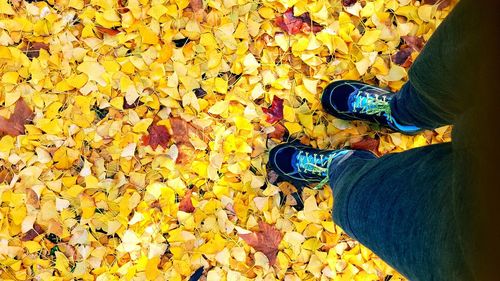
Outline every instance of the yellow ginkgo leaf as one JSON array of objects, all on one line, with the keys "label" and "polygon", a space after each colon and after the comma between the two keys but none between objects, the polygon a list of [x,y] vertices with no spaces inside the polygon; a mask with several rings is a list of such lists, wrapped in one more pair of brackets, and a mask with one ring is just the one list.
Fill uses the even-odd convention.
[{"label": "yellow ginkgo leaf", "polygon": [[77,67],[77,71],[78,70],[87,75],[87,76],[90,81],[94,81],[101,85],[101,86],[105,86],[107,84],[105,80],[104,80],[102,76],[105,72],[105,68],[100,64],[97,62],[88,61],[84,61]]}]

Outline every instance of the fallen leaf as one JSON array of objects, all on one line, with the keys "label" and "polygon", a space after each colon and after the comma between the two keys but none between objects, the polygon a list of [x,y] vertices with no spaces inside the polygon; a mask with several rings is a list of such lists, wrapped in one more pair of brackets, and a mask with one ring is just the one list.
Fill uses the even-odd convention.
[{"label": "fallen leaf", "polygon": [[445,8],[451,4],[451,0],[423,0],[423,4],[436,5],[434,4],[438,3],[438,9],[441,10]]},{"label": "fallen leaf", "polygon": [[357,150],[367,150],[372,152],[378,155],[378,151],[379,141],[380,140],[368,137],[365,137],[359,141],[350,144],[350,148]]},{"label": "fallen leaf", "polygon": [[323,27],[317,23],[311,20],[309,13],[305,13],[299,16],[294,16],[293,12],[293,8],[290,8],[284,12],[282,16],[277,16],[275,20],[275,24],[283,30],[290,34],[296,34],[300,32],[307,33],[313,32],[314,33],[321,31]]},{"label": "fallen leaf", "polygon": [[41,42],[28,42],[26,47],[23,50],[24,53],[26,53],[26,56],[31,59],[33,58],[37,58],[39,56],[40,50],[40,49],[44,49],[48,51],[49,51],[49,45],[45,43]]},{"label": "fallen leaf", "polygon": [[347,7],[351,6],[355,4],[357,0],[342,0],[342,2],[343,6]]},{"label": "fallen leaf", "polygon": [[24,100],[21,97],[16,103],[14,111],[8,119],[0,116],[0,133],[4,133],[13,136],[17,136],[23,134],[25,129],[24,125],[32,121],[33,113]]},{"label": "fallen leaf", "polygon": [[121,31],[114,29],[104,27],[100,26],[96,26],[96,29],[100,32],[104,34],[107,34],[111,36],[114,36],[120,33]]},{"label": "fallen leaf", "polygon": [[195,11],[195,12],[203,9],[203,1],[201,0],[190,0],[190,6],[193,11]]},{"label": "fallen leaf", "polygon": [[402,36],[401,38],[405,41],[406,45],[407,45],[416,51],[420,51],[423,49],[424,45],[424,39],[423,37],[411,36]]},{"label": "fallen leaf", "polygon": [[413,51],[411,47],[405,45],[404,47],[400,49],[397,53],[392,56],[392,60],[395,61],[393,62],[404,67],[408,67],[410,66],[412,62],[411,59],[411,55]]},{"label": "fallen leaf", "polygon": [[195,209],[192,203],[191,197],[192,193],[192,190],[188,190],[185,195],[183,199],[180,201],[179,206],[179,210],[185,212],[190,213],[194,212]]},{"label": "fallen leaf", "polygon": [[30,241],[32,240],[39,235],[44,233],[44,231],[41,227],[41,226],[36,223],[32,226],[34,227],[28,231],[21,239],[21,241]]},{"label": "fallen leaf", "polygon": [[286,127],[278,123],[274,125],[274,131],[268,134],[269,139],[270,138],[282,140],[285,135],[286,135],[287,131]]},{"label": "fallen leaf", "polygon": [[270,108],[262,108],[263,112],[267,115],[267,121],[270,123],[274,123],[279,121],[283,119],[283,99],[280,98],[276,96],[274,96],[272,103]]},{"label": "fallen leaf", "polygon": [[274,265],[278,251],[278,247],[283,237],[282,233],[273,226],[262,221],[259,221],[259,229],[257,232],[246,234],[238,234],[245,242],[256,250],[262,252],[268,259],[270,265]]},{"label": "fallen leaf", "polygon": [[127,0],[118,0],[117,2],[119,7],[118,10],[121,13],[126,13],[130,10],[126,7],[126,4]]},{"label": "fallen leaf", "polygon": [[182,119],[178,118],[170,118],[169,120],[171,125],[172,131],[172,136],[174,140],[177,145],[183,144],[187,144],[191,145],[189,141],[189,132],[193,131],[192,125],[189,124],[189,123]]},{"label": "fallen leaf", "polygon": [[171,137],[166,127],[162,125],[160,125],[152,124],[148,129],[149,135],[146,135],[142,137],[143,144],[145,145],[149,145],[154,149],[156,149],[159,145],[163,147],[163,148],[167,148]]}]

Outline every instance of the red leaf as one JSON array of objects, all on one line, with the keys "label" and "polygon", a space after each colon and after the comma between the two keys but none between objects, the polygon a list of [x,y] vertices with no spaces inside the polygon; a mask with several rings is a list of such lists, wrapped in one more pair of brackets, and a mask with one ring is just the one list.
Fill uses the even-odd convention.
[{"label": "red leaf", "polygon": [[342,2],[343,6],[348,7],[354,5],[356,2],[356,0],[342,0]]},{"label": "red leaf", "polygon": [[96,26],[96,29],[100,32],[104,34],[107,34],[111,36],[114,36],[120,33],[121,31],[115,29],[107,28],[100,26]]},{"label": "red leaf", "polygon": [[195,211],[195,209],[192,203],[191,197],[192,191],[190,190],[188,190],[185,195],[183,199],[180,201],[179,206],[179,210],[184,212],[191,213]]},{"label": "red leaf", "polygon": [[379,140],[368,137],[364,137],[362,140],[354,143],[351,143],[350,146],[352,149],[359,150],[367,150],[379,155],[378,148],[379,144]]},{"label": "red leaf", "polygon": [[267,121],[270,123],[274,123],[283,119],[283,99],[280,98],[276,96],[274,96],[272,103],[270,108],[262,108],[263,112],[268,115],[267,116]]},{"label": "red leaf", "polygon": [[171,137],[166,127],[161,125],[152,124],[148,129],[149,135],[147,136],[143,136],[142,139],[144,145],[149,145],[154,149],[156,149],[158,145],[162,146],[163,148],[167,148]]},{"label": "red leaf", "polygon": [[293,13],[293,8],[289,8],[283,15],[276,17],[275,22],[276,25],[285,31],[290,34],[296,34],[302,31],[304,33],[314,32],[315,33],[320,31],[324,28],[317,23],[312,21],[308,13],[305,13],[297,17]]},{"label": "red leaf", "polygon": [[264,253],[269,260],[270,265],[274,265],[278,251],[278,247],[282,239],[282,233],[273,226],[261,221],[259,224],[259,231],[253,233],[245,234],[238,234],[246,243],[252,247],[257,251]]},{"label": "red leaf", "polygon": [[8,134],[12,136],[16,136],[20,135],[24,133],[25,129],[24,125],[32,121],[33,113],[31,110],[22,98],[16,102],[14,111],[8,119],[6,119],[0,116],[0,133]]}]

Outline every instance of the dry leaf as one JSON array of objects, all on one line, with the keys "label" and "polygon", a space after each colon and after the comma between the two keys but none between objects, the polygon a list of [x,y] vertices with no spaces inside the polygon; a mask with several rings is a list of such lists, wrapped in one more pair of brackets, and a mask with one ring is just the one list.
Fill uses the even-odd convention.
[{"label": "dry leaf", "polygon": [[289,34],[296,34],[300,32],[306,33],[310,33],[311,31],[315,33],[320,31],[324,28],[317,23],[311,20],[310,16],[307,12],[299,16],[294,16],[293,9],[294,8],[290,8],[284,12],[281,16],[277,16],[275,20],[275,24],[283,30]]},{"label": "dry leaf", "polygon": [[149,145],[154,149],[155,149],[159,146],[166,148],[168,147],[169,143],[171,137],[166,127],[162,125],[158,125],[152,124],[148,129],[148,131],[149,135],[146,135],[142,137],[143,144],[145,145]]},{"label": "dry leaf", "polygon": [[251,246],[257,251],[259,251],[266,255],[269,261],[269,264],[273,266],[276,261],[276,256],[278,252],[278,247],[283,237],[282,233],[273,226],[261,221],[259,224],[259,230],[256,232],[248,234],[238,234],[247,244]]},{"label": "dry leaf", "polygon": [[33,117],[33,113],[24,100],[21,97],[16,103],[14,111],[8,119],[6,119],[0,116],[0,133],[4,133],[13,136],[17,136],[23,134],[25,130],[24,125],[30,122]]},{"label": "dry leaf", "polygon": [[191,197],[192,193],[192,190],[187,190],[185,195],[184,198],[180,201],[179,206],[179,210],[185,212],[190,213],[194,212],[195,209],[192,203]]},{"label": "dry leaf", "polygon": [[267,115],[267,122],[272,123],[278,122],[279,121],[283,119],[283,99],[280,98],[276,96],[274,96],[272,103],[270,108],[262,108],[263,112]]}]

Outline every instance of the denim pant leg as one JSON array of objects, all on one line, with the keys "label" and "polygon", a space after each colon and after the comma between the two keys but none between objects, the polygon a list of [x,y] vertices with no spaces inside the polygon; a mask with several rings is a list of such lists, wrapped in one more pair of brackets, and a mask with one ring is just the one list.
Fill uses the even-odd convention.
[{"label": "denim pant leg", "polygon": [[401,153],[390,154],[380,158],[367,160],[352,157],[330,170],[330,184],[334,196],[333,219],[348,234],[370,249],[399,272],[413,281],[452,280],[470,280],[457,246],[458,241],[452,207],[449,202],[452,185],[450,178],[452,174],[452,164],[451,143],[446,143],[419,148]]},{"label": "denim pant leg", "polygon": [[396,120],[403,124],[413,125],[428,129],[433,129],[445,125],[455,124],[458,116],[478,102],[477,87],[477,71],[483,63],[480,58],[481,54],[477,51],[485,41],[484,35],[477,30],[486,24],[486,18],[482,17],[482,10],[476,1],[461,0],[433,34],[409,70],[409,80],[391,101],[391,111]]}]

